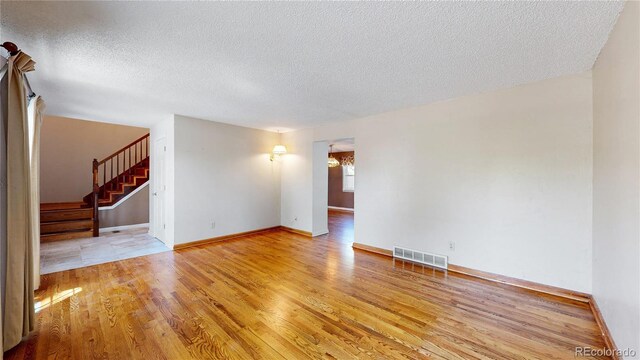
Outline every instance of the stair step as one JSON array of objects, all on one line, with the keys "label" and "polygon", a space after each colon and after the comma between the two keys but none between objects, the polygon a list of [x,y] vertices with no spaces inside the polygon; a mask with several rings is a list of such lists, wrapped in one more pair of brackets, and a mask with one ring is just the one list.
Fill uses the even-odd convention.
[{"label": "stair step", "polygon": [[74,209],[86,208],[89,205],[84,202],[61,202],[57,203],[44,203],[40,204],[40,210],[43,211],[55,210]]},{"label": "stair step", "polygon": [[89,238],[93,236],[93,232],[91,230],[87,231],[72,231],[60,233],[47,234],[41,235],[41,242],[48,242],[66,240],[82,238]]},{"label": "stair step", "polygon": [[[99,206],[110,206],[116,203],[135,190],[149,181],[150,174],[149,157],[147,157],[134,165],[129,169],[125,170],[113,179],[100,186],[100,189],[98,202]],[[84,199],[87,203],[91,203],[93,198],[93,194],[89,194],[84,197]]]},{"label": "stair step", "polygon": [[142,177],[136,177],[137,184],[126,184],[120,183],[118,187],[112,190],[108,189],[104,189],[104,193],[99,199],[99,206],[110,206],[116,203],[129,194],[150,180]]},{"label": "stair step", "polygon": [[91,230],[93,226],[93,219],[88,219],[86,220],[78,220],[55,222],[41,223],[40,230],[41,234],[50,234],[64,232],[68,231],[87,230]]},{"label": "stair step", "polygon": [[41,223],[52,222],[75,220],[92,219],[93,215],[93,209],[89,208],[83,209],[77,209],[55,210],[40,211],[40,217]]},{"label": "stair step", "polygon": [[118,195],[123,194],[124,190],[125,189],[112,189],[114,190],[109,190],[107,191],[107,195]]},{"label": "stair step", "polygon": [[134,187],[147,181],[148,179],[147,177],[143,176],[136,176],[138,175],[134,176],[129,179],[121,181],[116,184],[113,189],[109,186],[104,189],[108,192],[113,191],[122,191],[123,187]]}]

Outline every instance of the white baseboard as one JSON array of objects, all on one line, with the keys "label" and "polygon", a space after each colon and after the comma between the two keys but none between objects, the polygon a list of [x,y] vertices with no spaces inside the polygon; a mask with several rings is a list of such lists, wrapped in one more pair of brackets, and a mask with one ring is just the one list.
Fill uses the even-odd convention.
[{"label": "white baseboard", "polygon": [[329,233],[329,231],[327,228],[326,230],[322,230],[316,233],[312,233],[312,237],[314,237],[324,235]]},{"label": "white baseboard", "polygon": [[139,224],[136,224],[120,226],[110,227],[104,228],[100,228],[99,231],[101,233],[111,232],[116,231],[120,231],[133,229],[149,227],[149,223],[143,223]]},{"label": "white baseboard", "polygon": [[348,212],[354,212],[354,210],[353,208],[337,207],[332,206],[328,206],[328,209],[333,210],[343,211]]}]

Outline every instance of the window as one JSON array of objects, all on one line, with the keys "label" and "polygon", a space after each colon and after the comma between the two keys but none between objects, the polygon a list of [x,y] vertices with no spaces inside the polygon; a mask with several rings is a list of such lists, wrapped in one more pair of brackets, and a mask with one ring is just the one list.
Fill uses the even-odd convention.
[{"label": "window", "polygon": [[343,165],[342,167],[343,181],[343,192],[354,192],[355,182],[355,169],[354,165]]}]

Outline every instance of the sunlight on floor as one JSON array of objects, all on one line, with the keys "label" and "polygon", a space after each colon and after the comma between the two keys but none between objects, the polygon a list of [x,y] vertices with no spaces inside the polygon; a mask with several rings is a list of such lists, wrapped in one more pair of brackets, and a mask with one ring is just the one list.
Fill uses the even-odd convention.
[{"label": "sunlight on floor", "polygon": [[37,313],[46,308],[81,292],[83,288],[79,287],[74,288],[66,290],[55,294],[51,297],[49,297],[35,303],[35,312]]}]

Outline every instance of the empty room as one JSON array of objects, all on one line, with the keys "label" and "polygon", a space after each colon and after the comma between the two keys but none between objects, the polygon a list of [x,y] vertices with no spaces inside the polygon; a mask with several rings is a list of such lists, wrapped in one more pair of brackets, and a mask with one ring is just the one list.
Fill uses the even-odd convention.
[{"label": "empty room", "polygon": [[428,2],[0,1],[0,329],[3,359],[640,359],[640,1],[434,1]]}]

